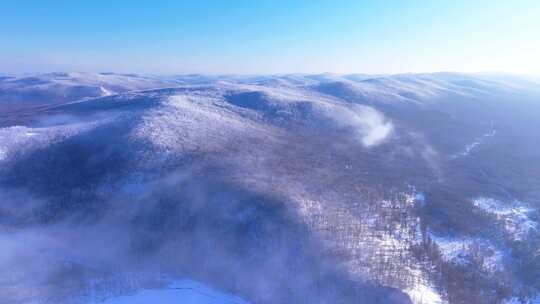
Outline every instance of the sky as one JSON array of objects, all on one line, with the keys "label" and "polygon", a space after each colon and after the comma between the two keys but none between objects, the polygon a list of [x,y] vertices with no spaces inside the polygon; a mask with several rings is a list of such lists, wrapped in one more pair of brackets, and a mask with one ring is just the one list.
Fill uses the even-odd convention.
[{"label": "sky", "polygon": [[501,72],[540,75],[540,0],[489,1],[481,0],[426,1],[298,0],[217,1],[203,0],[192,1],[172,0],[93,0],[81,1],[59,0],[0,0],[0,73],[25,73],[59,71],[101,72],[106,71],[163,74],[199,73],[216,74],[264,74],[287,73],[398,73],[448,71],[471,72]]}]

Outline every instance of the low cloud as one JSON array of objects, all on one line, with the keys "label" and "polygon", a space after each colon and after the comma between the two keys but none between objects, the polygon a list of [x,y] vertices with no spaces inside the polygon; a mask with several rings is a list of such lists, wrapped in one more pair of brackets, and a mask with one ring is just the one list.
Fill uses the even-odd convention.
[{"label": "low cloud", "polygon": [[359,139],[363,146],[368,148],[382,144],[392,133],[394,129],[392,122],[387,119],[382,113],[370,107],[364,106],[357,106],[349,108],[338,106],[327,109],[327,114],[339,126],[352,129]]},{"label": "low cloud", "polygon": [[393,124],[385,118],[383,114],[372,108],[368,107],[362,107],[360,111],[355,111],[357,115],[357,119],[355,123],[359,128],[359,132],[361,135],[361,139],[362,143],[365,147],[369,147],[381,144],[383,142],[389,137],[393,130]]}]

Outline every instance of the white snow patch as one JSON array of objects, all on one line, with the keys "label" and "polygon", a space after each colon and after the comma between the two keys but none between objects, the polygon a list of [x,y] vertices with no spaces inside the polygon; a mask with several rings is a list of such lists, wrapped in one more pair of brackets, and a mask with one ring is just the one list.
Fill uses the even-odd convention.
[{"label": "white snow patch", "polygon": [[521,304],[525,303],[530,304],[540,304],[540,295],[538,295],[533,298],[527,299],[527,302],[524,302],[519,299],[520,298],[514,297],[505,301],[504,304]]},{"label": "white snow patch", "polygon": [[[148,289],[140,290],[133,294],[111,298],[99,303],[100,304],[249,304],[245,300],[233,295],[227,294],[209,287],[201,283],[190,280],[180,280],[172,283],[168,286],[164,288]],[[96,301],[90,304],[98,304]]]},{"label": "white snow patch", "polygon": [[484,269],[488,271],[504,271],[504,266],[503,261],[504,257],[504,253],[489,242],[487,240],[474,238],[453,238],[436,236],[430,233],[430,239],[437,244],[442,256],[445,260],[453,263],[462,265],[468,263],[469,260],[475,260]]},{"label": "white snow patch", "polygon": [[431,287],[423,284],[417,284],[411,288],[404,290],[409,296],[413,304],[440,304],[444,303],[444,302],[438,292]]},{"label": "white snow patch", "polygon": [[523,240],[528,236],[530,232],[534,231],[538,228],[538,224],[530,218],[530,213],[534,212],[534,209],[527,207],[524,203],[517,200],[514,200],[508,204],[495,199],[481,197],[473,200],[473,205],[495,216],[496,219],[504,224],[505,229],[512,238],[518,241]]},{"label": "white snow patch", "polygon": [[493,129],[492,130],[482,136],[473,142],[465,146],[463,150],[459,153],[456,154],[451,157],[453,159],[467,156],[475,149],[484,142],[487,138],[492,137],[496,135],[496,131],[497,130]]},{"label": "white snow patch", "polygon": [[432,283],[428,276],[425,275],[422,270],[417,267],[412,266],[414,268],[408,267],[405,268],[414,279],[412,283],[409,287],[403,289],[403,293],[404,292],[408,294],[413,304],[441,304],[448,302],[444,301],[438,291],[434,288]]},{"label": "white snow patch", "polygon": [[409,206],[417,205],[424,206],[426,201],[425,194],[421,192],[417,192],[416,189],[413,188],[411,193],[404,193],[404,196],[406,201]]},{"label": "white snow patch", "polygon": [[109,96],[114,94],[115,93],[111,91],[102,86],[100,86],[100,90],[102,94],[102,96]]},{"label": "white snow patch", "polygon": [[0,147],[0,161],[1,161],[7,158],[7,150],[4,148]]},{"label": "white snow patch", "polygon": [[431,240],[436,243],[444,259],[448,261],[461,262],[466,254],[467,247],[471,245],[472,241],[471,239],[457,239],[441,237],[436,236],[432,234],[430,236]]}]

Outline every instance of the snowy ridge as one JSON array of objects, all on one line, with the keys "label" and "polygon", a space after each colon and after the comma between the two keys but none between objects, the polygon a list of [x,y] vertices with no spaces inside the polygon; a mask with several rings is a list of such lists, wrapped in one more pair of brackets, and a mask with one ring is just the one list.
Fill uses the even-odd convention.
[{"label": "snowy ridge", "polygon": [[89,122],[73,122],[65,124],[32,127],[20,126],[16,126],[0,128],[0,165],[3,160],[7,160],[14,156],[21,156],[27,153],[67,139],[83,132],[91,130],[112,120],[110,119],[105,119]]}]

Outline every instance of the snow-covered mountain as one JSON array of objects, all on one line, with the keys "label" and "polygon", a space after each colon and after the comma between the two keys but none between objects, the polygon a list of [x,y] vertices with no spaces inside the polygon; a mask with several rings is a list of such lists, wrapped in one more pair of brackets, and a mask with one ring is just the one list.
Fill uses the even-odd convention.
[{"label": "snow-covered mountain", "polygon": [[[152,296],[177,297],[164,287],[187,277],[249,303],[509,303],[534,300],[540,291],[540,191],[537,184],[540,179],[540,84],[517,76],[451,73],[384,75],[301,74],[264,76],[198,75],[152,76],[71,73],[0,79],[0,230],[0,303],[114,303]],[[102,91],[84,90],[59,100],[63,92],[79,86],[97,88]],[[44,92],[28,106],[23,94],[37,90]]]},{"label": "snow-covered mountain", "polygon": [[0,101],[2,105],[0,109],[0,113],[57,104],[88,98],[102,97],[129,91],[173,86],[178,83],[173,79],[166,79],[162,77],[131,74],[99,73],[45,73],[47,74],[7,76],[0,77]]}]

